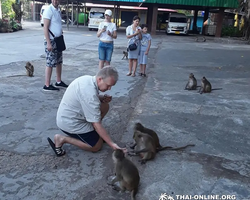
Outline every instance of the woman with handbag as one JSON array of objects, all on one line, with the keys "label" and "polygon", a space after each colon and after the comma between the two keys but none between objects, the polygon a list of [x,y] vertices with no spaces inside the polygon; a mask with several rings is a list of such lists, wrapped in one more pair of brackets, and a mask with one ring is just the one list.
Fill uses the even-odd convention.
[{"label": "woman with handbag", "polygon": [[140,50],[140,41],[142,37],[141,32],[141,28],[139,27],[140,17],[136,16],[134,16],[132,25],[128,26],[126,29],[126,35],[129,40],[128,41],[128,50],[129,68],[129,74],[128,72],[127,76],[135,76],[137,66],[137,62]]}]

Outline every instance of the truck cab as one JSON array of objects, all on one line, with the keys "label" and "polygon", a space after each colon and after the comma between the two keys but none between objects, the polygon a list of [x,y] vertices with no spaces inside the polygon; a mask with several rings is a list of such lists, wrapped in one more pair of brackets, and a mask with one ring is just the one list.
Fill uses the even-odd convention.
[{"label": "truck cab", "polygon": [[89,21],[88,22],[88,27],[90,31],[94,29],[97,30],[99,26],[99,24],[105,20],[105,9],[103,8],[91,8],[89,12],[89,16],[88,17]]},{"label": "truck cab", "polygon": [[185,14],[179,13],[170,13],[169,16],[168,20],[166,20],[167,24],[166,30],[166,34],[183,34],[187,35],[188,33],[188,29],[187,16]]}]

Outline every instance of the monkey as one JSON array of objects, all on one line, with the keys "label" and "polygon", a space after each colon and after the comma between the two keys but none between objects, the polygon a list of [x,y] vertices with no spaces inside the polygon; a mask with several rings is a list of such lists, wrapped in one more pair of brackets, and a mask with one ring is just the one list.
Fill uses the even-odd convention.
[{"label": "monkey", "polygon": [[[111,182],[110,184],[109,182],[107,183],[113,186],[113,189],[120,191],[124,191],[126,190],[131,191],[131,200],[135,200],[136,199],[135,197],[137,193],[139,185],[140,179],[139,172],[137,168],[133,162],[126,158],[124,153],[122,150],[118,149],[112,153],[112,158],[115,165],[115,170],[116,176]],[[119,181],[120,187],[113,184],[118,181]]]},{"label": "monkey", "polygon": [[123,56],[122,61],[124,58],[128,59],[128,52],[127,51],[123,51]]},{"label": "monkey", "polygon": [[[140,123],[136,123],[134,127],[134,136],[133,134],[134,141],[137,133],[137,131],[139,131],[143,133],[147,134],[151,136],[155,144],[156,149],[156,153],[157,152],[167,149],[173,149],[173,147],[169,146],[164,146],[166,147],[161,146],[159,139],[159,138],[156,132],[151,129],[145,127]],[[134,149],[137,144],[136,145],[136,141],[129,147],[132,149]]]},{"label": "monkey", "polygon": [[172,150],[176,150],[176,151],[184,149],[190,146],[196,146],[193,144],[189,144],[185,146],[179,147],[173,148],[175,147],[163,147],[159,150],[156,145],[155,141],[151,135],[147,133],[144,133],[138,130],[137,129],[134,133],[134,139],[136,143],[135,148],[135,150],[127,153],[131,156],[134,156],[139,154],[141,158],[142,159],[138,161],[142,164],[144,164],[149,160],[155,159],[154,158],[155,156],[158,151],[165,150],[165,149]]},{"label": "monkey", "polygon": [[212,85],[211,84],[206,78],[207,77],[203,77],[201,80],[201,87],[199,91],[200,94],[205,93],[209,93],[213,90],[220,90],[223,88],[220,88],[212,89]]},{"label": "monkey", "polygon": [[197,88],[197,82],[196,78],[195,78],[193,73],[190,73],[188,83],[186,85],[185,90],[196,90]]},{"label": "monkey", "polygon": [[26,76],[33,77],[34,70],[34,66],[29,62],[27,62],[25,66],[26,70],[26,75],[15,75],[7,76],[9,79],[9,77],[13,77]]},{"label": "monkey", "polygon": [[26,72],[27,76],[32,77],[33,77],[34,71],[34,66],[29,62],[27,62],[25,66],[26,70]]},{"label": "monkey", "polygon": [[[136,123],[134,126],[134,133],[133,137],[135,140],[136,132],[137,131],[138,131],[149,134],[153,139],[156,146],[156,148],[159,152],[163,147],[160,144],[158,134],[157,136],[156,132],[143,126],[141,123]],[[136,141],[134,144],[129,147],[132,149],[134,149],[136,145]]]}]

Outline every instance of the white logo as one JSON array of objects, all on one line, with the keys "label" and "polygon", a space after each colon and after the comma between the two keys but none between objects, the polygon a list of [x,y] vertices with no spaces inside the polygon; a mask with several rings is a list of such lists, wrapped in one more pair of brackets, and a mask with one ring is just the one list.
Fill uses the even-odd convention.
[{"label": "white logo", "polygon": [[161,194],[159,200],[173,200],[175,199],[171,196],[166,194],[166,193],[162,193],[164,194]]}]

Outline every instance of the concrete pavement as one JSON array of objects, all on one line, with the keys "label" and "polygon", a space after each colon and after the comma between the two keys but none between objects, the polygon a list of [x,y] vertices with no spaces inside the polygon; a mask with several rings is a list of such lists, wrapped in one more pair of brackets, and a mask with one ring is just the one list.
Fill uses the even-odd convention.
[{"label": "concrete pavement", "polygon": [[[181,152],[173,152],[165,151],[158,153],[155,159],[143,165],[138,164],[136,157],[131,158],[138,167],[141,175],[140,189],[137,196],[139,200],[158,200],[162,193],[170,194],[175,200],[177,195],[235,195],[237,200],[250,199],[249,184],[250,173],[249,106],[249,77],[250,73],[249,62],[249,45],[217,43],[210,41],[204,43],[195,43],[193,37],[182,37],[159,35],[153,37],[153,44],[150,54],[147,77],[127,77],[128,62],[122,59],[122,52],[126,47],[125,33],[119,32],[118,38],[115,43],[112,65],[117,67],[120,75],[119,83],[108,93],[114,96],[110,111],[104,121],[105,126],[114,140],[122,146],[132,142],[132,127],[135,122],[139,121],[147,127],[153,129],[158,133],[162,146],[169,145],[178,146],[193,142],[196,146]],[[60,132],[56,126],[55,119],[57,108],[64,91],[48,94],[41,91],[44,79],[44,69],[43,46],[40,45],[42,36],[39,24],[27,24],[25,30],[16,33],[0,35],[0,67],[1,71],[0,112],[0,144],[0,199],[62,199],[70,200],[74,199],[109,200],[129,199],[129,193],[119,194],[106,184],[106,176],[113,174],[113,164],[111,158],[111,149],[105,144],[102,151],[94,154],[83,151],[70,145],[64,145],[67,155],[57,159],[48,144],[46,138]],[[94,75],[97,70],[97,47],[98,41],[95,36],[95,32],[90,32],[86,30],[70,28],[64,30],[68,49],[64,53],[63,79],[68,83],[81,75],[87,74]],[[220,87],[224,89],[208,94],[199,94],[195,91],[183,91],[190,72],[194,73],[199,83],[202,76],[206,76],[215,88]],[[25,74],[24,65],[27,60],[31,60],[35,67],[35,77],[31,78],[24,76],[10,77],[8,76]],[[55,74],[51,80],[55,80]]]}]

